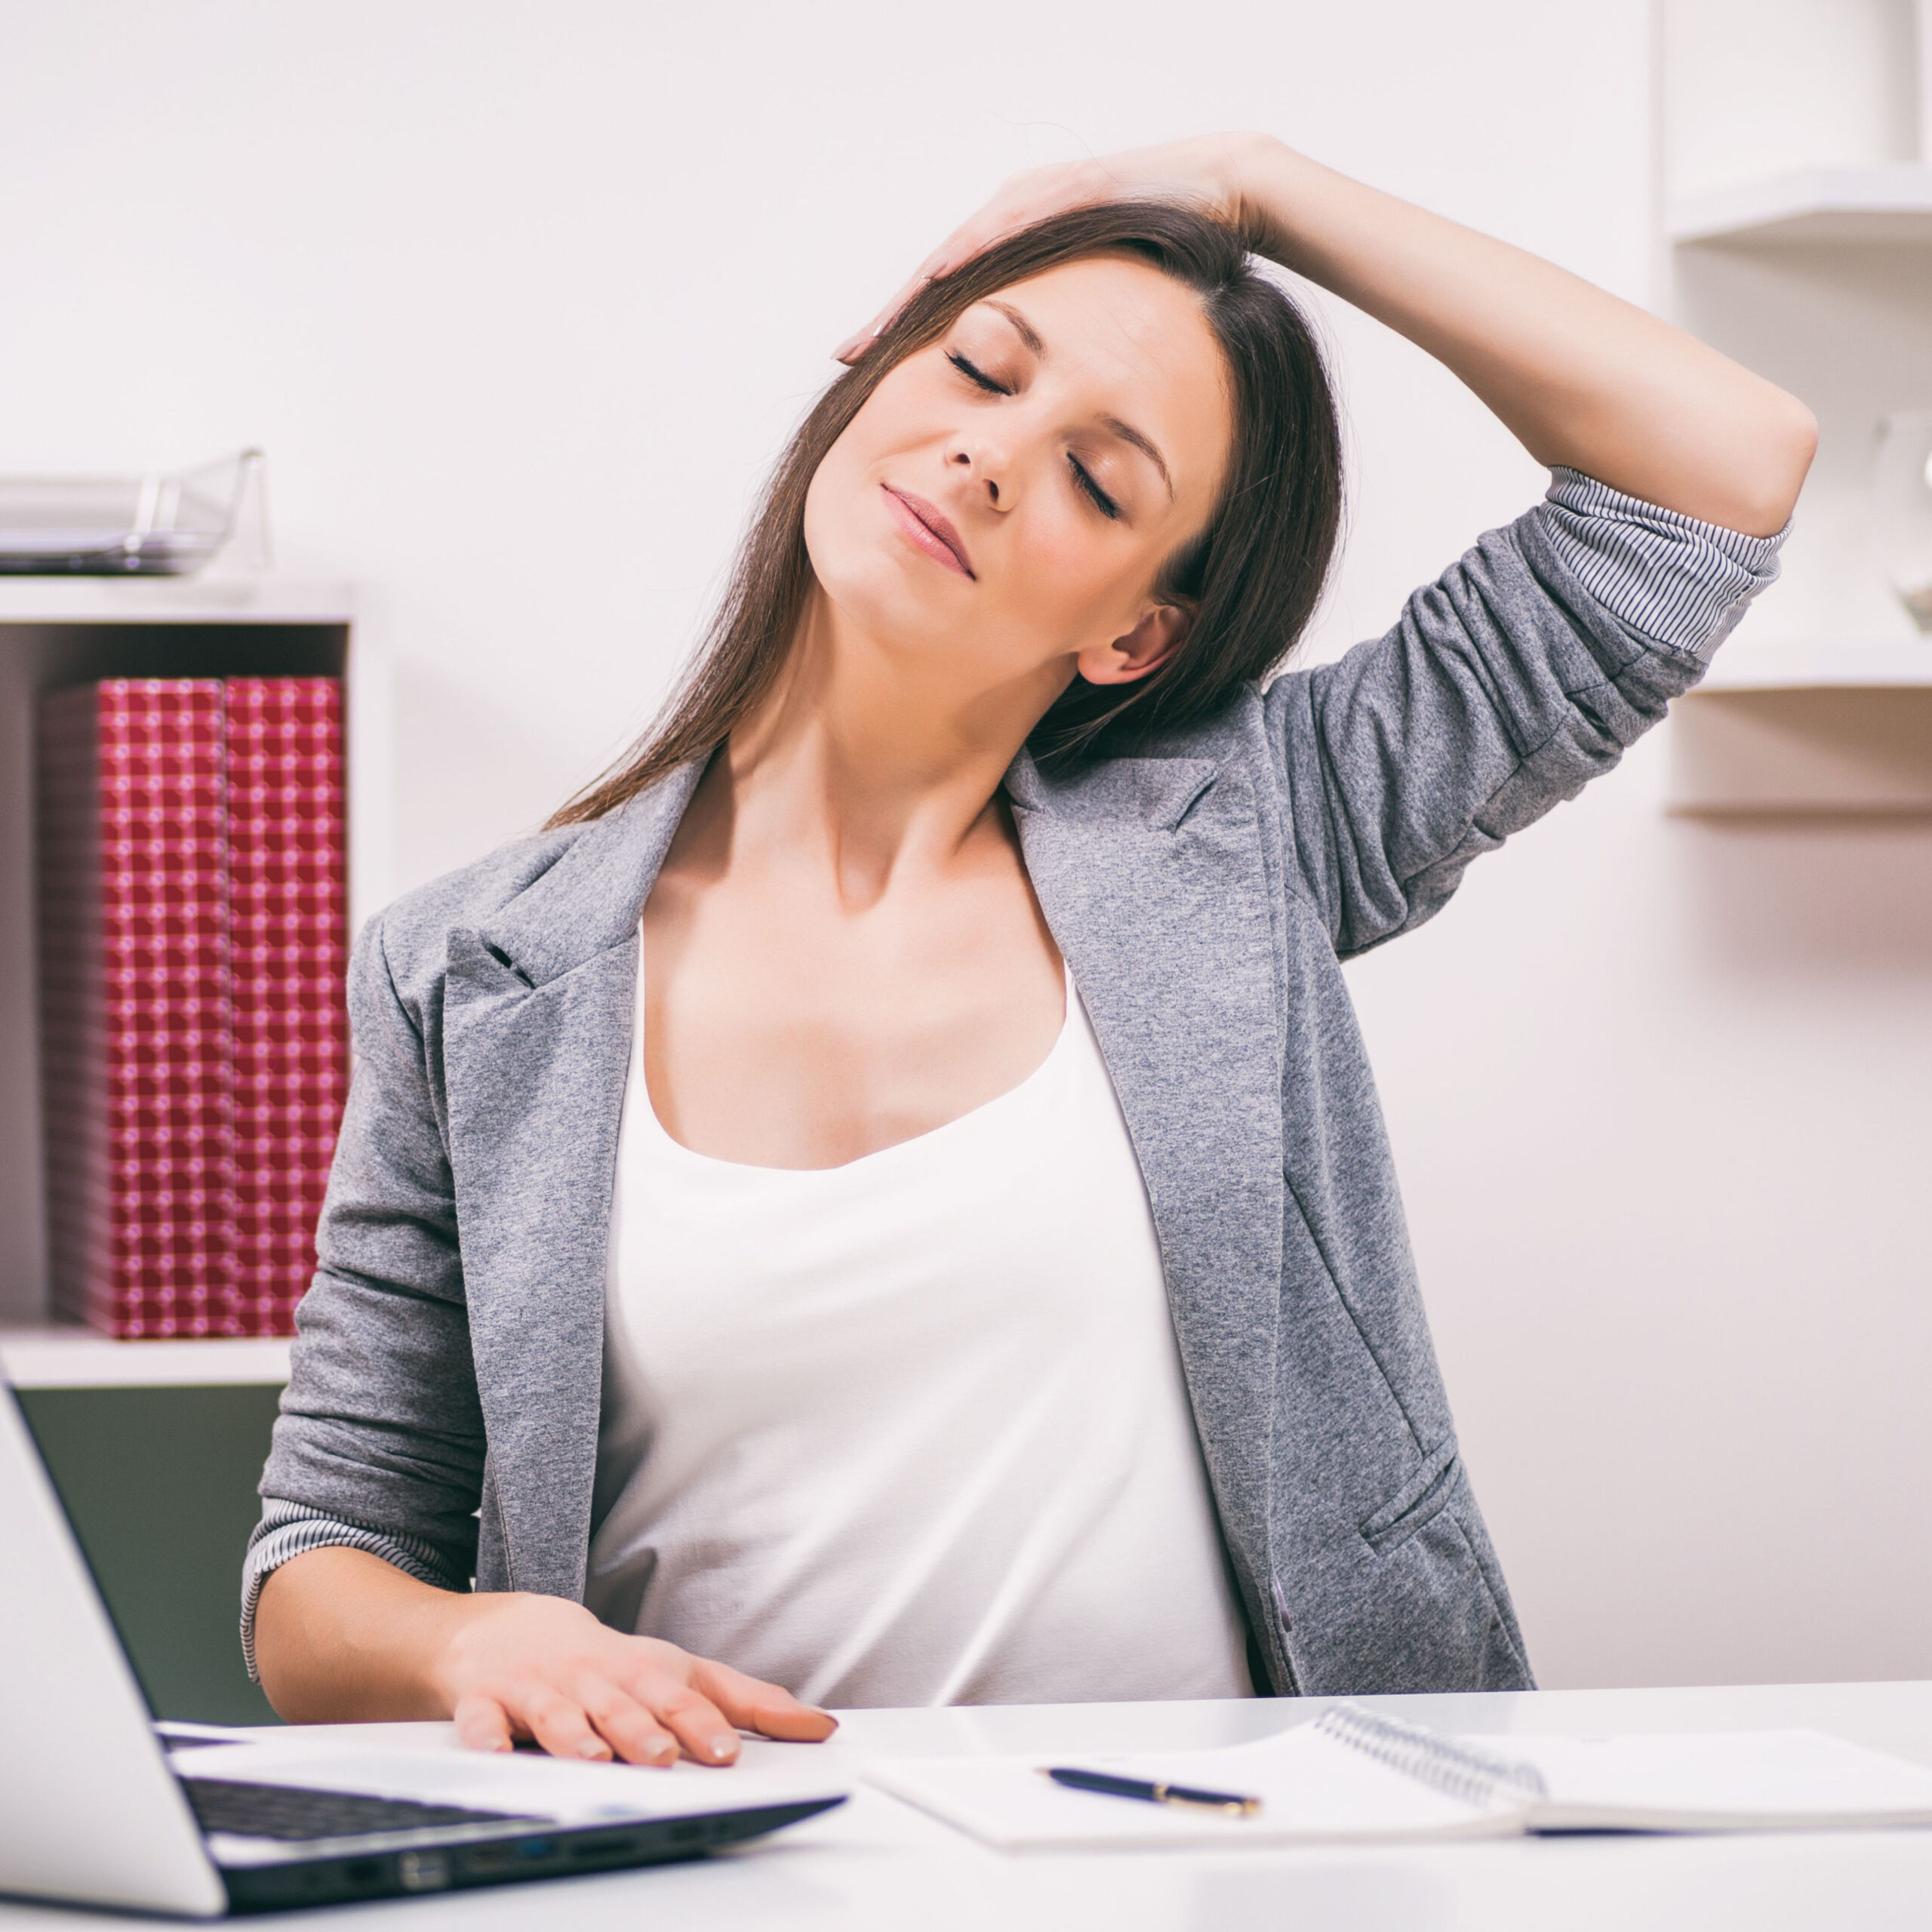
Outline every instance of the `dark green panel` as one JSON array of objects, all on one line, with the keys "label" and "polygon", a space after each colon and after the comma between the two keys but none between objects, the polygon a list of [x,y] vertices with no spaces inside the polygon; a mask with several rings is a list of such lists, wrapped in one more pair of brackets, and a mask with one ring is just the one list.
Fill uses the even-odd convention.
[{"label": "dark green panel", "polygon": [[157,1717],[224,1723],[274,1722],[273,1712],[245,1672],[237,1635],[239,1565],[260,1506],[254,1490],[267,1450],[280,1390],[272,1386],[232,1386],[19,1390],[19,1399]]}]

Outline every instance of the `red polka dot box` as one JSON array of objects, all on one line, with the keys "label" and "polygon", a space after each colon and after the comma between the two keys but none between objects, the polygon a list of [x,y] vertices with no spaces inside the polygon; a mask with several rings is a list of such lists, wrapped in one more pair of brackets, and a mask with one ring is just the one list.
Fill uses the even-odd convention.
[{"label": "red polka dot box", "polygon": [[41,702],[37,783],[42,1033],[51,1268],[56,1306],[118,1337],[286,1334],[315,1266],[314,1232],[347,1086],[346,860],[341,684],[333,678],[117,679],[50,693]]}]

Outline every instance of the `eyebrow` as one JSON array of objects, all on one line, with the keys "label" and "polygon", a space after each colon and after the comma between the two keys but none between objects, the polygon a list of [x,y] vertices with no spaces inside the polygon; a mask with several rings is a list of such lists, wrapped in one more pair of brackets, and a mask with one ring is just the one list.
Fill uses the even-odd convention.
[{"label": "eyebrow", "polygon": [[1048,352],[1042,338],[1022,312],[1009,303],[995,299],[989,300],[987,304],[1006,318],[1031,352],[1043,361],[1046,358]]},{"label": "eyebrow", "polygon": [[[1176,494],[1171,474],[1158,448],[1145,434],[1119,417],[1106,415],[1100,419],[1103,426],[1116,437],[1143,453],[1157,468],[1171,500]],[[1009,322],[1028,349],[1039,360],[1046,361],[1048,352],[1044,340],[1026,316],[1011,303],[990,298],[986,305],[1002,315]]]},{"label": "eyebrow", "polygon": [[1103,425],[1121,440],[1141,451],[1151,460],[1160,474],[1171,500],[1175,494],[1172,480],[1159,450],[1148,437],[1130,424],[1117,417],[1106,415],[1101,419]]}]

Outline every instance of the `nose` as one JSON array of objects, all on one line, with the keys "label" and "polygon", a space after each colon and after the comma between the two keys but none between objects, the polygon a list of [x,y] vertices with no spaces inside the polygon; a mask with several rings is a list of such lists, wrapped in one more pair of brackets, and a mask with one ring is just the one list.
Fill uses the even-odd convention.
[{"label": "nose", "polygon": [[948,466],[965,473],[969,480],[983,486],[989,506],[998,510],[1008,507],[1011,500],[1011,489],[1002,488],[1001,477],[1008,473],[1009,466],[1003,454],[982,440],[970,443],[964,441],[955,444],[948,453]]}]

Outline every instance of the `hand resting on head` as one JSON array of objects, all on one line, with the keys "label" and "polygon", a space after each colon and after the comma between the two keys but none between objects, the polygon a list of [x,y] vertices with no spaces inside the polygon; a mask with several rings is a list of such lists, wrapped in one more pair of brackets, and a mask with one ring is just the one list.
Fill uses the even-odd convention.
[{"label": "hand resting on head", "polygon": [[840,361],[856,363],[923,285],[947,277],[993,245],[1031,224],[1071,210],[1123,200],[1177,201],[1233,226],[1254,251],[1334,293],[1411,340],[1443,363],[1489,407],[1540,463],[1567,466],[1644,500],[1736,531],[1770,536],[1787,521],[1817,445],[1817,423],[1802,402],[1697,339],[1543,259],[1340,174],[1267,135],[1232,131],[1038,168],[1014,175],[940,245],[869,325],[834,352]]}]

